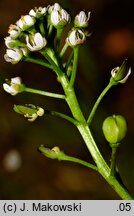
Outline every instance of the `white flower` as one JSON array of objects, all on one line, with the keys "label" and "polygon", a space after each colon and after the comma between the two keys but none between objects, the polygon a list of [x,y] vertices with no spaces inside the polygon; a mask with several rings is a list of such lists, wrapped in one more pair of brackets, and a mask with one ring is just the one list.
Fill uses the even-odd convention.
[{"label": "white flower", "polygon": [[23,55],[23,53],[21,49],[20,49],[14,48],[16,49],[7,49],[6,51],[6,55],[5,53],[4,57],[7,62],[11,62],[12,64],[16,64],[17,63],[22,59]]},{"label": "white flower", "polygon": [[21,16],[21,17],[16,23],[16,24],[20,29],[25,30],[34,25],[35,21],[36,21],[35,18],[29,15],[24,15],[26,16]]},{"label": "white flower", "polygon": [[3,39],[5,39],[5,44],[7,47],[8,48],[14,48],[16,44],[16,41],[15,40],[10,37],[12,36],[9,36]]},{"label": "white flower", "polygon": [[22,87],[21,78],[19,77],[14,77],[16,78],[11,78],[11,81],[7,80],[5,81],[8,82],[3,84],[3,89],[8,93],[12,95],[15,95],[19,93],[20,91],[21,93],[21,85]]},{"label": "white flower", "polygon": [[46,46],[47,42],[45,38],[43,37],[42,36],[40,33],[35,33],[35,34],[28,36],[27,34],[26,39],[27,46],[30,51],[36,51],[40,50],[44,47]]},{"label": "white flower", "polygon": [[52,25],[54,25],[56,27],[61,26],[61,27],[66,25],[66,24],[70,22],[70,16],[67,12],[66,10],[62,9],[58,10],[52,10],[50,18]]},{"label": "white flower", "polygon": [[9,27],[8,33],[10,34],[11,38],[15,39],[19,36],[21,31],[19,27],[15,25],[11,24]]},{"label": "white flower", "polygon": [[42,8],[42,7],[37,8],[36,6],[35,8],[30,10],[29,15],[35,17],[39,18],[44,15],[46,14],[48,8],[46,7]]},{"label": "white flower", "polygon": [[51,13],[53,10],[58,11],[59,11],[63,8],[57,3],[53,4],[55,5],[49,6],[48,12]]},{"label": "white flower", "polygon": [[53,10],[56,10],[58,11],[63,8],[57,3],[56,2],[53,6]]},{"label": "white flower", "polygon": [[67,42],[69,46],[74,46],[84,43],[84,42],[86,39],[85,34],[83,33],[84,32],[79,29],[74,29],[76,30],[72,30],[72,31],[67,38],[66,41]]},{"label": "white flower", "polygon": [[85,11],[81,11],[78,15],[77,14],[74,20],[74,23],[76,27],[87,27],[88,25],[88,20],[89,22],[91,12],[88,12],[88,15]]},{"label": "white flower", "polygon": [[53,4],[55,5],[49,6],[48,12],[50,13],[50,18],[51,24],[55,26],[56,27],[62,27],[66,25],[66,24],[70,22],[70,16],[67,12],[67,11],[62,8],[58,3]]}]

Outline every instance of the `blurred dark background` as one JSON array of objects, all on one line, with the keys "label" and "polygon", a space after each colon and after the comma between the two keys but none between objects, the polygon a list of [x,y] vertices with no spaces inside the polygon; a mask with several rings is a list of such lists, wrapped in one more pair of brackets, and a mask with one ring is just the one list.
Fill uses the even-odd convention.
[{"label": "blurred dark background", "polygon": [[[1,0],[0,3],[0,71],[0,166],[0,199],[120,199],[104,180],[97,173],[82,166],[66,162],[60,162],[46,158],[37,151],[37,147],[42,144],[50,148],[57,145],[68,154],[92,162],[92,159],[87,150],[82,139],[74,126],[64,120],[48,116],[39,119],[33,123],[30,123],[25,119],[13,111],[13,104],[21,104],[30,103],[41,106],[47,109],[59,111],[70,114],[68,107],[63,101],[25,93],[12,97],[3,90],[2,85],[5,79],[17,76],[21,77],[23,81],[27,86],[52,92],[62,92],[60,85],[56,81],[55,75],[50,71],[39,66],[24,62],[13,65],[4,61],[3,57],[6,49],[4,43],[4,39],[7,35],[8,27],[23,15],[27,14],[32,7],[37,6],[46,6],[55,2],[53,1],[36,0],[31,1],[21,0],[17,1]],[[101,127],[103,121],[108,115],[117,114],[121,114],[125,116],[129,124],[127,136],[122,143],[118,155],[117,161],[120,173],[124,183],[134,196],[134,122],[134,78],[133,74],[134,46],[134,17],[132,0],[65,0],[60,2],[64,8],[70,8],[73,16],[83,9],[92,12],[89,29],[92,34],[80,51],[78,73],[77,72],[76,92],[86,118],[90,110],[99,94],[108,83],[111,69],[120,65],[125,58],[129,59],[132,69],[132,73],[126,84],[121,84],[113,88],[104,99],[97,112],[92,125],[92,130],[96,141],[100,150],[109,164],[110,157],[110,148],[105,140],[103,136]]]}]

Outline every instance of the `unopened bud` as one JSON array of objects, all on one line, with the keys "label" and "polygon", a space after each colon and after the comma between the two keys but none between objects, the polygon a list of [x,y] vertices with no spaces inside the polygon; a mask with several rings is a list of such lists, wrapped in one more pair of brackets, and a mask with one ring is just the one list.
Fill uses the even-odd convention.
[{"label": "unopened bud", "polygon": [[91,12],[86,13],[85,11],[80,11],[78,15],[77,14],[74,20],[75,27],[77,27],[84,28],[88,26],[88,20],[89,22]]},{"label": "unopened bud", "polygon": [[39,152],[40,152],[47,157],[52,159],[56,159],[61,160],[63,158],[64,154],[61,150],[60,152],[60,148],[57,146],[56,146],[51,149],[47,148],[42,145],[38,148]]},{"label": "unopened bud", "polygon": [[79,45],[84,43],[86,39],[85,35],[83,31],[79,29],[73,29],[69,34],[69,35],[66,39],[67,44],[70,46],[74,46]]}]

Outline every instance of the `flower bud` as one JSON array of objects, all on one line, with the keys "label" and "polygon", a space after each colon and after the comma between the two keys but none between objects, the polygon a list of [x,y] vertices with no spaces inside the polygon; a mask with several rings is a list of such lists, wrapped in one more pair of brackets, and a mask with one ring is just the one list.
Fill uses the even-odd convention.
[{"label": "flower bud", "polygon": [[9,62],[13,64],[17,64],[23,57],[23,53],[21,49],[13,48],[15,49],[7,49],[6,51],[6,55],[5,53],[4,57],[7,62]]},{"label": "flower bud", "polygon": [[7,36],[9,37],[4,38],[6,47],[9,48],[15,48],[16,44],[16,40],[12,39],[12,37],[11,36]]},{"label": "flower bud", "polygon": [[45,36],[44,38],[40,33],[36,33],[28,36],[27,34],[26,39],[27,46],[30,51],[38,51],[45,47],[47,43],[46,38],[45,40]]},{"label": "flower bud", "polygon": [[48,7],[48,11],[50,14],[53,10],[58,11],[59,11],[63,8],[57,3],[56,3],[53,5]]},{"label": "flower bud", "polygon": [[30,16],[39,18],[45,15],[46,15],[47,9],[47,7],[42,8],[42,7],[37,8],[36,6],[35,8],[30,10],[29,14]]},{"label": "flower bud", "polygon": [[8,93],[14,96],[15,95],[23,91],[24,90],[24,86],[21,81],[21,78],[19,77],[14,77],[16,78],[11,78],[11,81],[7,80],[6,79],[6,83],[3,83],[3,89]]},{"label": "flower bud", "polygon": [[35,18],[29,15],[24,15],[26,16],[21,16],[21,17],[16,23],[17,26],[22,30],[26,30],[30,27],[34,25],[35,21],[36,21]]},{"label": "flower bud", "polygon": [[40,107],[32,105],[33,104],[26,104],[25,106],[19,105],[14,105],[14,111],[20,114],[24,115],[24,117],[28,119],[28,121],[32,122],[36,120],[38,116],[43,116],[44,114],[44,109]]},{"label": "flower bud", "polygon": [[130,67],[127,59],[125,60],[124,61],[120,67],[117,67],[112,70],[111,73],[113,80],[118,83],[118,82],[120,83],[124,83],[126,82],[128,78],[131,73],[131,67]]},{"label": "flower bud", "polygon": [[67,38],[66,41],[69,46],[75,46],[81,44],[83,44],[84,43],[86,39],[85,35],[82,30],[78,29],[74,29],[74,31],[73,29]]},{"label": "flower bud", "polygon": [[9,33],[11,38],[14,39],[15,39],[19,36],[21,31],[19,27],[16,25],[11,24],[9,27],[8,33]]},{"label": "flower bud", "polygon": [[127,123],[124,117],[120,115],[113,115],[108,117],[104,120],[102,128],[103,130],[104,135],[107,141],[111,144],[117,144],[125,137],[127,130]]},{"label": "flower bud", "polygon": [[51,149],[47,148],[42,145],[38,148],[39,152],[40,152],[47,157],[52,159],[56,159],[60,160],[63,159],[64,155],[65,155],[64,152],[60,151],[60,148],[57,146],[56,146]]},{"label": "flower bud", "polygon": [[77,27],[84,28],[88,26],[88,20],[89,22],[91,12],[86,13],[85,11],[81,11],[78,15],[77,14],[74,20],[74,24],[76,28]]},{"label": "flower bud", "polygon": [[51,24],[58,28],[63,28],[66,24],[70,22],[70,16],[67,12],[66,10],[62,9],[60,10],[52,10],[50,17]]}]

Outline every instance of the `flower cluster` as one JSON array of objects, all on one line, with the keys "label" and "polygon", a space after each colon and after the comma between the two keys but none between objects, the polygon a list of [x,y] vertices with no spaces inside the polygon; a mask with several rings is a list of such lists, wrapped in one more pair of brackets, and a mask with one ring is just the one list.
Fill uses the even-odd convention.
[{"label": "flower cluster", "polygon": [[81,44],[83,44],[85,42],[86,38],[86,31],[84,29],[89,26],[88,25],[90,17],[91,12],[86,13],[85,11],[81,11],[78,15],[75,16],[74,21],[74,28],[70,31],[68,36],[66,40],[67,44],[70,46],[75,46]]},{"label": "flower cluster", "polygon": [[35,51],[40,50],[46,46],[47,42],[46,38],[42,35],[40,29],[36,28],[37,20],[39,23],[39,19],[43,18],[43,20],[46,14],[47,10],[46,6],[45,8],[44,8],[41,7],[30,10],[30,11],[28,15],[21,16],[21,17],[15,24],[11,24],[9,27],[9,31],[8,32],[9,34],[10,35],[5,38],[5,43],[7,48],[6,53],[4,57],[7,62],[12,62],[10,63],[15,64],[17,63],[25,57],[27,57],[30,50],[31,51]]},{"label": "flower cluster", "polygon": [[[19,20],[15,24],[11,24],[8,31],[9,35],[5,39],[5,44],[7,48],[6,53],[4,56],[5,60],[10,63],[15,64],[22,60],[27,58],[30,52],[40,51],[47,46],[51,46],[54,41],[55,36],[56,38],[56,31],[53,29],[62,29],[71,22],[71,18],[70,14],[57,3],[53,4],[55,5],[44,7],[36,7],[30,10],[28,14],[21,16]],[[69,46],[75,46],[84,43],[85,39],[86,39],[86,35],[83,29],[88,26],[88,22],[90,17],[90,12],[87,13],[82,10],[74,19],[74,26],[67,37],[66,42]]]}]

